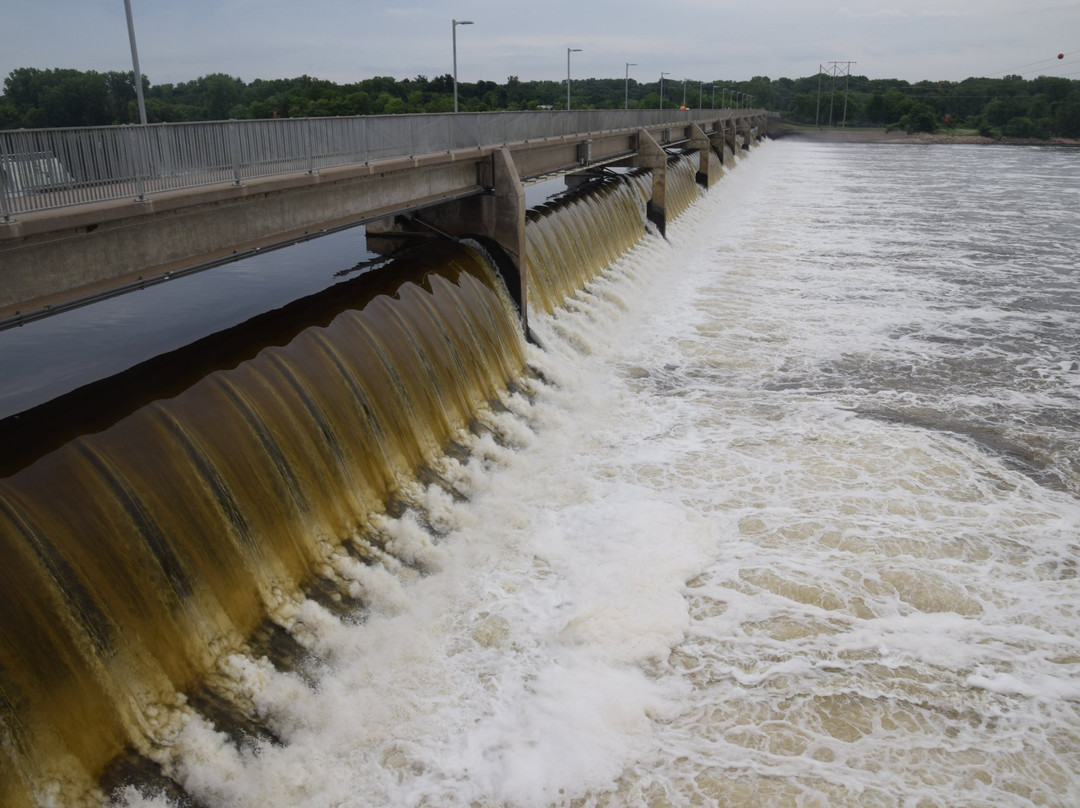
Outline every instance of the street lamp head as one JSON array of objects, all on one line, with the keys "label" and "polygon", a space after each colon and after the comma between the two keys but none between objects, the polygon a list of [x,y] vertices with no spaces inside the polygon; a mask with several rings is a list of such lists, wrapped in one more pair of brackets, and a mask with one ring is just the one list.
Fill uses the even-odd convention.
[{"label": "street lamp head", "polygon": [[470,25],[475,23],[472,21],[464,20],[458,21],[460,20],[452,20],[453,25]]},{"label": "street lamp head", "polygon": [[575,52],[581,52],[582,49],[574,48],[567,48],[568,53]]}]

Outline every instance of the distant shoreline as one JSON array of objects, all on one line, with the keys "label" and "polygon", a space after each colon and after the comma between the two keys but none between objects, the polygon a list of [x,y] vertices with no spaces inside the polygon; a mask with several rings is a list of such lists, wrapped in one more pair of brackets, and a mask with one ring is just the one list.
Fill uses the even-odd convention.
[{"label": "distant shoreline", "polygon": [[902,130],[887,131],[883,128],[830,128],[796,127],[784,127],[774,137],[795,138],[822,142],[845,143],[939,144],[992,145],[1030,145],[1076,147],[1080,146],[1080,140],[1065,138],[1036,139],[1032,138],[993,138],[976,135],[940,133],[908,133]]}]

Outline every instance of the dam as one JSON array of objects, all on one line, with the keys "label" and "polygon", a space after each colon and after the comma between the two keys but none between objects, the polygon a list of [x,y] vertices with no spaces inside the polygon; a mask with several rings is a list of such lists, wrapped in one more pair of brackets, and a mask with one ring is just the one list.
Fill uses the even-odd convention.
[{"label": "dam", "polygon": [[525,184],[527,253],[549,280],[531,289],[528,334],[490,239],[390,235],[413,246],[392,256],[369,249],[364,226],[345,229],[4,329],[0,360],[5,409],[26,426],[3,433],[0,783],[5,804],[126,808],[598,808],[703,805],[954,806],[1070,806],[1080,789],[1080,640],[1076,623],[1080,522],[1080,288],[1075,268],[1077,163],[1071,150],[1047,147],[833,144],[779,138],[742,152],[706,192],[695,155],[672,149],[667,197],[691,201],[660,230],[642,206],[654,179],[627,165],[567,189],[561,180]]},{"label": "dam", "polygon": [[[253,742],[284,743],[234,676],[238,658],[308,677],[321,663],[307,633],[305,612],[314,606],[347,621],[359,621],[375,599],[366,583],[378,568],[421,578],[435,571],[427,557],[442,531],[431,496],[464,497],[446,462],[469,462],[476,439],[511,448],[514,436],[500,432],[498,413],[548,379],[528,358],[523,288],[534,316],[552,317],[651,232],[657,238],[654,169],[629,167],[582,176],[572,187],[522,210],[521,266],[508,263],[497,238],[450,238],[445,214],[432,238],[408,237],[343,271],[333,284],[166,350],[154,349],[89,376],[78,375],[102,357],[71,358],[71,380],[41,397],[9,384],[0,434],[3,450],[0,493],[0,717],[3,723],[0,801],[9,806],[104,804],[114,789],[133,784],[196,805],[168,751],[177,732],[194,719],[224,732],[241,750]],[[676,220],[707,193],[701,173],[715,180],[738,165],[752,144],[731,132],[737,150],[677,148],[664,153],[663,223]],[[368,243],[395,237],[391,227],[368,227]],[[33,346],[37,320],[8,331],[14,341],[26,328]],[[67,375],[57,364],[47,363],[49,375]],[[92,320],[94,303],[79,308]]]}]

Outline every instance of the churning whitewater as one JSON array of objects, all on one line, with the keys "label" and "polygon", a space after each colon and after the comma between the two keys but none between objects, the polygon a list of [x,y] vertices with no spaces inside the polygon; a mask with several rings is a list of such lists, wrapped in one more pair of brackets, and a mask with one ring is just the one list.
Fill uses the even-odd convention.
[{"label": "churning whitewater", "polygon": [[[670,226],[667,241],[652,233],[563,307],[531,323],[543,347],[528,347],[529,374],[461,440],[470,453],[441,461],[442,485],[415,484],[405,498],[412,508],[381,526],[391,538],[382,564],[363,565],[342,552],[327,571],[370,606],[346,620],[309,601],[276,615],[312,655],[301,672],[280,672],[265,660],[230,655],[217,673],[218,687],[252,708],[275,737],[236,745],[193,712],[177,711],[154,758],[200,807],[212,808],[357,808],[399,806],[1068,806],[1080,799],[1080,644],[1078,640],[1080,284],[1074,264],[1080,170],[1071,152],[954,147],[831,147],[779,142],[764,144]],[[114,805],[161,806],[170,799],[131,788],[114,796]]]}]

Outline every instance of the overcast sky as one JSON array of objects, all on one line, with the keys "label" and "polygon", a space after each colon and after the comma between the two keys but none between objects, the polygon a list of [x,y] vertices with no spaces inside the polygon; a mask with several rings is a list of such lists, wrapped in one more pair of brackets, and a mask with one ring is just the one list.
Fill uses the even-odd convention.
[{"label": "overcast sky", "polygon": [[[581,48],[570,57],[572,77],[624,77],[627,61],[632,79],[655,82],[663,71],[670,81],[744,80],[756,75],[797,77],[815,74],[831,61],[854,62],[850,72],[876,78],[958,80],[971,76],[999,77],[1008,73],[1080,77],[1080,0],[682,0],[447,0],[399,0],[393,4],[368,0],[131,0],[142,72],[155,84],[186,81],[215,71],[250,80],[308,75],[343,83],[379,75],[407,78],[422,74],[431,77],[452,72],[452,18],[475,23],[457,27],[458,81],[505,81],[511,74],[525,80],[563,80],[567,73],[567,48]],[[123,0],[0,0],[0,79],[17,67],[131,70],[131,60]]]}]

